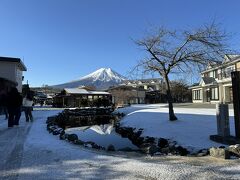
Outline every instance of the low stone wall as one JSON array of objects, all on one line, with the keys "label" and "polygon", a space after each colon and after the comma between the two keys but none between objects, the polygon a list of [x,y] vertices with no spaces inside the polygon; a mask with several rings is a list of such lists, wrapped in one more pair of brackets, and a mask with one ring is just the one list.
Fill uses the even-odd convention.
[{"label": "low stone wall", "polygon": [[189,154],[189,151],[185,148],[181,146],[178,146],[176,142],[175,141],[171,141],[167,139],[163,138],[159,138],[149,137],[150,136],[143,137],[141,136],[143,129],[137,129],[139,130],[129,127],[120,127],[118,124],[116,127],[116,132],[120,134],[122,137],[126,137],[131,140],[133,144],[137,146],[143,153],[153,155],[166,155],[170,154],[175,155],[179,155],[184,156]]},{"label": "low stone wall", "polygon": [[193,152],[190,150],[177,144],[177,142],[169,139],[161,138],[156,138],[147,136],[145,137],[142,136],[143,129],[135,129],[131,127],[120,127],[120,125],[116,125],[116,132],[120,134],[122,137],[126,137],[132,141],[132,143],[140,148],[141,152],[152,155],[174,155],[187,156],[200,157],[209,155],[218,158],[226,159],[230,159],[231,157],[236,158],[240,158],[240,144],[233,145],[225,147],[226,146],[214,147],[207,149],[201,149],[196,152]]}]

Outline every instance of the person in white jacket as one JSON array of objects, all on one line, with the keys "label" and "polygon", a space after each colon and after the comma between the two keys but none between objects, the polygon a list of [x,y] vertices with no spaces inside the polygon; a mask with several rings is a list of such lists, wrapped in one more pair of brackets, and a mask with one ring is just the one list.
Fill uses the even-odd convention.
[{"label": "person in white jacket", "polygon": [[30,93],[26,93],[28,94],[24,97],[23,102],[23,106],[25,114],[26,120],[26,122],[29,122],[29,118],[32,122],[33,120],[32,112],[33,106],[32,108],[33,104],[33,98]]}]

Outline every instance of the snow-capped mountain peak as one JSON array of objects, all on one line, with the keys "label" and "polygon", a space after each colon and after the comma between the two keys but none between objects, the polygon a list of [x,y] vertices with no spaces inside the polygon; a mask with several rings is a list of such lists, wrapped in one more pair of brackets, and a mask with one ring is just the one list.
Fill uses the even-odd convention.
[{"label": "snow-capped mountain peak", "polygon": [[87,79],[91,78],[93,81],[97,81],[100,80],[98,81],[108,82],[114,80],[112,81],[120,82],[126,79],[126,78],[114,71],[110,68],[101,68],[92,73],[79,79],[80,80]]},{"label": "snow-capped mountain peak", "polygon": [[111,86],[119,84],[123,81],[127,79],[110,68],[101,68],[89,74],[76,80],[66,83],[58,85],[56,85],[53,87],[60,88],[75,88],[81,86],[93,86],[97,88],[98,89],[106,89]]}]

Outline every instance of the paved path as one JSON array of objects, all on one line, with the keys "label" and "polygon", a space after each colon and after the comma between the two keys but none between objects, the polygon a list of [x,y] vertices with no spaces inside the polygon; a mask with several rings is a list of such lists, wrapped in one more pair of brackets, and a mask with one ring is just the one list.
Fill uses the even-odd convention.
[{"label": "paved path", "polygon": [[[1,127],[0,134],[0,171],[5,173],[2,176],[1,180],[2,179],[13,179],[11,180],[17,179],[18,175],[17,172],[13,172],[14,169],[16,169],[20,168],[23,154],[23,150],[24,144],[28,134],[31,127],[31,126],[30,122],[29,124],[24,123],[24,125],[22,124],[23,120],[23,118],[21,118],[20,126],[11,128],[7,128],[7,122],[3,122],[0,124],[6,127]],[[6,121],[4,120],[0,119],[3,121]]]}]

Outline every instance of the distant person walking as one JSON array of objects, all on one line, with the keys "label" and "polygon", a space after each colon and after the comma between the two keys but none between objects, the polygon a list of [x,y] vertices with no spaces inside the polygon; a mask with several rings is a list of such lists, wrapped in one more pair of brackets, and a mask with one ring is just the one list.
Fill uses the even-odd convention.
[{"label": "distant person walking", "polygon": [[13,125],[19,125],[19,120],[21,116],[22,97],[18,91],[17,88],[13,87],[7,95],[7,107],[9,115],[8,120],[8,127],[13,127]]},{"label": "distant person walking", "polygon": [[7,102],[7,95],[6,91],[2,89],[0,92],[0,113],[2,110],[5,115],[5,119],[8,119]]},{"label": "distant person walking", "polygon": [[32,122],[33,121],[33,117],[32,114],[33,106],[32,108],[33,104],[33,97],[30,93],[26,93],[28,94],[23,98],[23,106],[25,114],[26,120],[26,122],[29,122],[29,118]]},{"label": "distant person walking", "polygon": [[44,102],[45,101],[40,101],[41,108],[43,106]]}]

